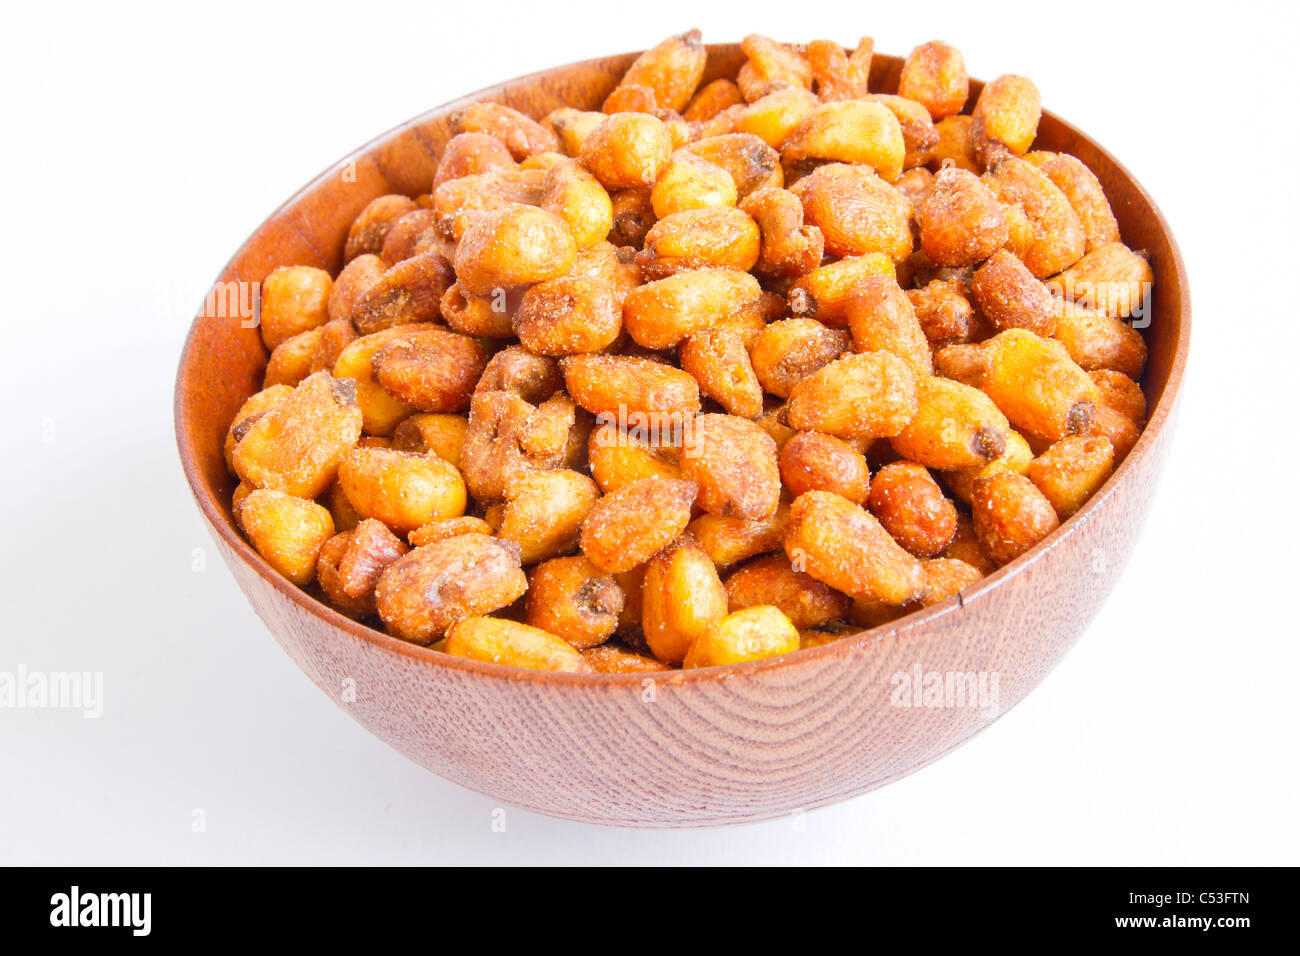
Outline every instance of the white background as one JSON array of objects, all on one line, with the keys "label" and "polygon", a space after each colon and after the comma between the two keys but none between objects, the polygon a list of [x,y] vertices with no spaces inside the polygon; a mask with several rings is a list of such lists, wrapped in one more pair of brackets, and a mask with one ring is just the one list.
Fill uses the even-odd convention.
[{"label": "white background", "polygon": [[[103,671],[106,705],[99,721],[62,711],[0,710],[0,863],[952,863],[1299,863],[1300,630],[1294,622],[1297,454],[1300,388],[1295,271],[1300,260],[1293,6],[1100,3],[789,4],[657,4],[488,2],[451,5],[346,3],[129,6],[27,4],[6,8],[0,63],[5,148],[0,154],[4,464],[0,471],[0,669]],[[1191,277],[1196,322],[1177,438],[1145,533],[1125,576],[1076,649],[1032,696],[982,736],[937,764],[876,793],[790,821],[722,830],[666,833],[598,829],[509,810],[504,834],[491,831],[493,802],[431,776],[368,735],[301,675],[257,621],[215,553],[179,470],[172,436],[171,385],[183,334],[210,280],[261,219],[322,167],[399,121],[466,92],[553,64],[645,46],[694,25],[718,42],[756,31],[788,39],[876,37],[878,50],[900,53],[937,35],[961,47],[976,77],[1016,71],[1036,79],[1048,105],[1106,143],[1154,194],[1177,233]],[[206,571],[192,570],[194,549],[207,550]],[[192,832],[193,810],[205,811],[207,831]]]}]

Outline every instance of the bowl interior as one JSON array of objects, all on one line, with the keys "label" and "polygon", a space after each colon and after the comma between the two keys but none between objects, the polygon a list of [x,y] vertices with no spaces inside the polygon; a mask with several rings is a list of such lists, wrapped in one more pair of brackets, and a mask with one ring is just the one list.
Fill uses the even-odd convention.
[{"label": "bowl interior", "polygon": [[[284,265],[310,265],[338,272],[349,224],[372,198],[388,193],[420,194],[429,190],[439,155],[450,136],[449,117],[466,104],[482,100],[501,102],[537,118],[562,105],[596,110],[637,54],[630,53],[559,67],[492,87],[437,108],[382,135],[320,174],[261,224],[221,272],[192,325],[180,360],[175,393],[176,436],[183,466],[199,507],[224,545],[254,567],[262,577],[331,624],[411,653],[431,653],[350,621],[282,580],[244,541],[230,518],[229,500],[235,484],[226,471],[222,449],[227,426],[244,400],[260,388],[267,359],[257,328],[246,318],[258,285],[272,269]],[[1108,483],[1120,482],[1138,458],[1150,451],[1152,435],[1169,419],[1186,356],[1190,329],[1190,293],[1177,247],[1156,205],[1131,175],[1101,146],[1050,112],[1044,112],[1034,148],[1073,153],[1099,176],[1129,247],[1147,251],[1156,279],[1151,325],[1146,331],[1149,359],[1143,382],[1151,415],[1141,440]],[[710,45],[706,80],[734,73],[744,59],[737,44]],[[871,89],[896,91],[902,60],[878,54],[872,60]],[[976,586],[983,590],[1053,542],[1051,538]],[[1054,536],[1085,517],[1106,496],[1104,488]],[[946,607],[942,604],[917,614],[938,614]],[[983,85],[972,80],[971,103]]]}]

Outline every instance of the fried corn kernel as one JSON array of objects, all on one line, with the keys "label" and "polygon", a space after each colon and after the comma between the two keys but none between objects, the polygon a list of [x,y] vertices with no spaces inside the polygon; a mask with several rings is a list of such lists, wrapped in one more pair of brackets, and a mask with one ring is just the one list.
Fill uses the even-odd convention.
[{"label": "fried corn kernel", "polygon": [[985,574],[979,568],[959,559],[943,557],[929,560],[924,563],[926,586],[926,592],[920,603],[925,607],[930,607],[950,598],[978,582]]},{"label": "fried corn kernel", "polygon": [[786,303],[782,296],[773,292],[761,292],[756,298],[744,302],[723,319],[710,328],[718,330],[733,332],[741,337],[747,350],[751,348],[758,335],[766,328],[768,323],[776,319],[786,311]]},{"label": "fried corn kernel", "polygon": [[936,130],[939,135],[939,141],[934,150],[929,166],[932,170],[937,171],[947,166],[952,166],[975,173],[983,172],[983,167],[972,146],[970,132],[973,119],[967,115],[954,115],[936,122]]},{"label": "fried corn kernel", "polygon": [[757,377],[766,392],[787,399],[798,384],[848,351],[851,346],[851,338],[845,330],[831,329],[812,319],[798,318],[777,321],[770,324],[755,338],[750,351],[751,362]]},{"label": "fried corn kernel", "polygon": [[300,334],[319,327],[330,319],[328,305],[334,283],[327,271],[305,266],[290,266],[275,269],[264,279],[260,287],[259,326],[262,339],[268,349],[274,349],[282,343]]},{"label": "fried corn kernel", "polygon": [[880,103],[861,100],[822,103],[804,116],[781,148],[781,161],[790,168],[813,162],[826,162],[838,164],[860,164],[871,169],[886,182],[894,182],[902,172],[907,151],[902,129],[896,116],[888,107]]},{"label": "fried corn kernel", "polygon": [[1154,275],[1146,259],[1118,241],[1097,247],[1051,280],[1050,286],[1075,303],[1094,309],[1114,318],[1125,318],[1145,312],[1148,294],[1154,283]]},{"label": "fried corn kernel", "polygon": [[793,86],[810,89],[813,77],[811,65],[805,57],[795,49],[778,43],[767,37],[752,33],[742,40],[741,49],[748,59],[738,72],[737,83],[746,100],[751,103],[773,91]]},{"label": "fried corn kernel", "polygon": [[899,81],[899,95],[924,104],[935,123],[961,112],[969,95],[969,80],[964,59],[960,51],[946,43],[936,40],[914,48],[904,62]]},{"label": "fried corn kernel", "polygon": [[650,417],[675,416],[678,422],[700,410],[698,385],[689,373],[654,360],[632,356],[583,354],[567,357],[563,364],[564,380],[573,401],[596,416],[605,415],[615,419],[626,419],[635,412]]},{"label": "fried corn kernel", "polygon": [[924,574],[920,562],[893,539],[872,514],[847,499],[830,492],[810,491],[797,497],[792,504],[783,540],[783,547],[793,567],[852,597],[901,605],[918,598],[924,593]]},{"label": "fried corn kernel", "polygon": [[470,494],[482,502],[499,501],[510,483],[522,474],[559,468],[565,463],[577,417],[574,404],[567,396],[556,394],[534,406],[517,392],[490,389],[476,392],[471,402],[468,425],[461,457],[463,475]]},{"label": "fried corn kernel", "polygon": [[934,557],[947,547],[956,531],[957,510],[924,466],[910,461],[898,461],[885,466],[872,478],[868,506],[870,511],[897,542],[917,557]]},{"label": "fried corn kernel", "polygon": [[689,122],[703,122],[711,119],[730,107],[744,104],[744,99],[737,85],[731,79],[721,78],[712,81],[698,90],[684,109],[682,117]]},{"label": "fried corn kernel", "polygon": [[888,352],[903,360],[918,378],[930,376],[932,369],[931,349],[911,301],[893,278],[887,275],[877,275],[864,278],[849,297],[845,310],[855,352]]},{"label": "fried corn kernel", "polygon": [[436,519],[409,532],[406,538],[412,547],[421,547],[440,541],[466,534],[492,535],[492,527],[482,518],[470,516],[460,516],[451,518]]},{"label": "fried corn kernel", "polygon": [[694,377],[702,394],[718,402],[729,414],[748,419],[757,419],[763,410],[763,390],[755,373],[741,335],[725,327],[700,331],[686,338],[679,349],[679,358],[682,368]]},{"label": "fried corn kernel", "polygon": [[1081,160],[1067,154],[1042,151],[1026,153],[1024,158],[1044,172],[1066,197],[1081,222],[1084,231],[1087,251],[1091,251],[1103,245],[1120,240],[1119,228],[1099,180]]},{"label": "fried corn kernel", "polygon": [[862,37],[850,56],[838,43],[827,40],[814,40],[807,45],[807,57],[813,73],[813,80],[819,99],[824,102],[859,99],[867,96],[871,61],[874,53],[874,38]]},{"label": "fried corn kernel", "polygon": [[627,70],[620,82],[620,86],[642,86],[651,89],[657,106],[678,111],[685,109],[701,80],[707,58],[707,51],[702,43],[700,31],[693,30],[668,38],[640,55]]},{"label": "fried corn kernel", "polygon": [[621,248],[605,241],[581,249],[569,275],[603,282],[610,287],[620,308],[628,292],[641,283],[640,268],[634,262],[634,250],[626,247]]},{"label": "fried corn kernel", "polygon": [[723,206],[682,211],[660,219],[649,229],[644,241],[644,249],[636,257],[645,277],[652,280],[691,270],[711,268],[747,271],[758,261],[761,235],[758,225],[748,214],[734,207]]},{"label": "fried corn kernel", "polygon": [[476,388],[476,392],[491,391],[513,392],[529,403],[539,404],[553,397],[564,388],[564,381],[558,361],[553,358],[532,353],[520,345],[511,345],[492,355]]},{"label": "fried corn kernel", "polygon": [[494,137],[502,142],[516,161],[522,160],[533,154],[558,151],[560,143],[551,129],[508,107],[493,103],[475,103],[464,108],[451,117],[450,124],[453,133],[481,133]]},{"label": "fried corn kernel", "polygon": [[619,430],[615,423],[599,425],[593,429],[589,438],[588,458],[593,477],[604,494],[610,494],[625,486],[647,478],[680,479],[680,470],[676,463],[675,449],[657,447]]},{"label": "fried corn kernel", "polygon": [[790,310],[794,316],[811,318],[827,325],[841,327],[847,324],[847,305],[850,298],[863,281],[873,276],[895,277],[894,264],[885,253],[874,252],[863,255],[848,256],[815,268],[798,278],[790,287],[788,294]]},{"label": "fried corn kernel", "polygon": [[335,524],[335,528],[337,532],[349,531],[355,528],[362,519],[347,499],[336,477],[326,493],[326,502]]},{"label": "fried corn kernel", "polygon": [[935,175],[926,166],[918,166],[907,169],[893,185],[913,206],[913,231],[919,235],[919,225],[916,220],[916,207],[934,186]]},{"label": "fried corn kernel", "polygon": [[671,670],[669,666],[655,658],[612,643],[607,643],[602,645],[585,649],[581,653],[589,668],[597,673],[608,674],[631,673],[653,673]]},{"label": "fried corn kernel", "polygon": [[1000,202],[1023,215],[1020,229],[1009,226],[1008,247],[1038,279],[1054,275],[1080,260],[1086,249],[1086,239],[1081,222],[1065,195],[1039,168],[1022,159],[1011,157],[1000,161],[983,179]]},{"label": "fried corn kernel", "polygon": [[543,182],[540,205],[543,210],[550,212],[566,223],[578,248],[584,248],[605,240],[613,225],[613,207],[609,194],[593,175],[574,160],[560,160],[549,169]]},{"label": "fried corn kernel", "polygon": [[866,102],[875,103],[885,106],[895,117],[899,124],[905,147],[903,166],[905,170],[922,167],[932,159],[941,138],[925,106],[918,102],[899,95],[883,94],[871,94],[864,98]]},{"label": "fried corn kernel", "polygon": [[445,182],[433,193],[432,200],[437,227],[454,240],[459,240],[472,222],[481,214],[506,209],[514,205],[540,206],[547,175],[547,170],[521,167],[517,169],[467,176]]},{"label": "fried corn kernel", "polygon": [[449,262],[441,253],[431,252],[399,262],[391,267],[358,298],[350,315],[352,323],[362,335],[394,326],[434,321],[440,318],[440,300],[456,278]]},{"label": "fried corn kernel", "polygon": [[[1022,329],[1010,329],[1000,333],[984,345],[989,367],[981,387],[1014,426],[1029,437],[1049,442],[1088,431],[1100,400],[1099,390],[1086,373],[1074,362],[1061,344]],[[1034,382],[1032,390],[1025,387],[1027,382]]]},{"label": "fried corn kernel", "polygon": [[1009,429],[1006,434],[1006,445],[1001,455],[986,464],[960,469],[949,470],[943,473],[944,483],[955,498],[969,505],[973,497],[974,484],[977,479],[991,473],[993,469],[1004,468],[1024,475],[1035,454],[1026,439],[1013,429]]},{"label": "fried corn kernel", "polygon": [[736,132],[757,136],[772,148],[779,149],[785,143],[805,116],[818,106],[819,100],[812,92],[802,87],[787,87],[767,94],[750,105],[739,114],[734,127]]},{"label": "fried corn kernel", "polygon": [[379,385],[400,402],[422,412],[456,412],[468,407],[472,393],[486,365],[487,360],[482,348],[470,337],[437,328],[425,328],[392,337],[375,352],[371,360],[375,378]]},{"label": "fried corn kernel", "polygon": [[651,558],[646,566],[641,592],[642,598],[641,624],[646,643],[658,659],[679,666],[696,639],[728,613],[728,598],[713,562],[689,534],[685,533]]},{"label": "fried corn kernel", "polygon": [[615,191],[611,193],[613,223],[607,240],[615,245],[640,248],[646,235],[656,220],[652,199],[652,189],[636,188]]},{"label": "fried corn kernel", "polygon": [[345,348],[359,337],[351,321],[345,320],[332,320],[320,327],[320,334],[312,358],[310,372],[332,371],[339,356]]},{"label": "fried corn kernel", "polygon": [[295,497],[315,498],[327,489],[348,449],[355,444],[361,433],[361,415],[351,383],[320,372],[307,378],[279,403],[255,419],[233,449],[231,459],[236,475],[253,487],[282,491]]},{"label": "fried corn kernel", "polygon": [[543,122],[550,126],[557,136],[563,150],[567,155],[575,157],[579,154],[582,143],[590,132],[605,119],[605,113],[596,111],[583,111],[568,107],[561,107],[549,113]]},{"label": "fried corn kernel", "polygon": [[933,185],[916,209],[920,230],[920,243],[923,251],[936,265],[954,267],[978,264],[989,258],[1008,241],[1009,234],[1003,209],[996,196],[975,174],[956,167],[947,167],[935,174]]},{"label": "fried corn kernel", "polygon": [[1019,156],[1028,151],[1036,135],[1042,108],[1041,96],[1035,84],[1027,78],[1011,74],[1005,74],[985,84],[972,111],[970,133],[972,149],[985,167],[993,165],[996,160],[1010,153]]},{"label": "fried corn kernel", "polygon": [[522,475],[508,484],[505,491],[505,501],[496,533],[499,538],[519,543],[521,550],[521,564],[529,565],[577,550],[582,523],[600,494],[597,484],[589,477],[564,468]]},{"label": "fried corn kernel", "polygon": [[637,112],[652,113],[658,108],[654,90],[647,86],[635,85],[620,85],[609,94],[602,106],[602,111],[607,114],[626,112]]},{"label": "fried corn kernel", "polygon": [[1027,477],[1006,469],[997,469],[975,482],[971,507],[975,532],[983,551],[999,566],[1008,563],[1038,543],[1058,526],[1059,520],[1051,503]]},{"label": "fried corn kernel", "polygon": [[439,639],[457,622],[506,607],[526,592],[527,578],[518,563],[517,546],[480,534],[470,533],[438,541],[415,549],[387,566],[381,574],[375,589],[376,607],[381,618],[396,636],[416,643],[427,644]]},{"label": "fried corn kernel", "polygon": [[348,262],[334,281],[328,301],[327,309],[329,320],[349,320],[353,308],[357,300],[376,282],[383,276],[387,269],[386,263],[378,255],[364,254]]},{"label": "fried corn kernel", "polygon": [[850,599],[809,575],[795,570],[785,554],[775,554],[750,563],[732,573],[724,583],[728,611],[734,612],[752,607],[768,605],[778,608],[796,628],[820,627],[842,618],[848,613]]},{"label": "fried corn kernel", "polygon": [[987,368],[987,361],[981,345],[957,344],[936,349],[932,354],[935,374],[961,383],[977,389],[981,387]]},{"label": "fried corn kernel", "polygon": [[817,268],[823,256],[824,241],[820,228],[805,224],[803,206],[799,198],[787,190],[768,187],[752,192],[742,204],[741,209],[755,220],[761,232],[761,246],[756,271],[771,277],[801,276]]},{"label": "fried corn kernel", "polygon": [[531,285],[567,273],[574,264],[578,248],[564,220],[544,210],[525,205],[514,205],[483,213],[471,223],[457,245],[455,264],[457,283],[465,293],[483,295],[499,290]]},{"label": "fried corn kernel", "polygon": [[397,450],[417,453],[432,452],[454,466],[459,467],[469,420],[463,415],[440,413],[420,413],[403,420],[393,431],[391,447]]},{"label": "fried corn kernel", "polygon": [[454,243],[444,236],[438,225],[437,214],[432,208],[420,208],[402,216],[393,223],[386,236],[379,257],[390,267],[404,260],[428,253],[438,253],[450,263],[454,253]]},{"label": "fried corn kernel", "polygon": [[993,400],[977,389],[946,378],[926,377],[916,382],[917,410],[915,416],[890,440],[894,451],[904,458],[928,467],[944,470],[978,467],[997,458],[1005,449],[1010,426],[1007,418]]},{"label": "fried corn kernel", "polygon": [[500,139],[482,132],[465,132],[453,136],[443,149],[430,191],[434,193],[443,182],[468,176],[516,169],[515,160]]},{"label": "fried corn kernel", "polygon": [[581,550],[596,566],[610,573],[622,573],[646,561],[678,536],[685,528],[691,516],[691,509],[699,490],[693,482],[660,478],[648,478],[625,486],[599,499],[593,506],[583,524],[580,541]]},{"label": "fried corn kernel", "polygon": [[388,231],[398,218],[418,208],[416,202],[404,195],[388,194],[372,200],[355,219],[349,228],[344,251],[344,261],[349,261],[361,255],[377,255],[381,250]]},{"label": "fried corn kernel", "polygon": [[780,451],[779,462],[781,478],[790,494],[795,496],[814,490],[833,492],[859,505],[865,501],[868,493],[870,478],[866,459],[855,447],[842,440],[816,432],[798,432],[784,444]]},{"label": "fried corn kernel", "polygon": [[1120,372],[1108,369],[1099,369],[1088,373],[1099,390],[1102,405],[1118,411],[1135,424],[1140,425],[1145,422],[1147,411],[1146,399],[1140,385],[1132,378]]},{"label": "fried corn kernel", "polygon": [[875,252],[882,252],[895,262],[900,262],[912,252],[913,240],[910,224],[912,209],[906,198],[867,167],[833,163],[819,168],[796,183],[792,189],[801,199],[807,221],[823,232],[825,252],[835,256],[854,256]]},{"label": "fried corn kernel", "polygon": [[347,345],[338,356],[333,369],[333,376],[340,381],[351,380],[355,390],[356,402],[362,414],[365,433],[373,435],[389,435],[399,422],[413,413],[415,409],[394,397],[378,382],[373,362],[374,356],[385,346],[394,340],[407,338],[415,332],[437,329],[431,323],[409,326],[398,326],[358,338]]},{"label": "fried corn kernel", "polygon": [[280,574],[302,587],[314,578],[318,554],[322,546],[334,533],[334,526],[330,511],[314,502],[276,490],[261,488],[251,491],[240,500],[237,515],[239,524],[257,552]]},{"label": "fried corn kernel", "polygon": [[675,346],[692,333],[719,323],[739,307],[758,298],[761,292],[758,281],[748,273],[737,269],[719,268],[684,271],[637,287],[629,292],[624,301],[623,314],[624,327],[637,344],[650,349],[665,349]]},{"label": "fried corn kernel", "polygon": [[1110,441],[1114,450],[1114,460],[1117,464],[1125,458],[1135,445],[1139,437],[1139,425],[1123,413],[1109,406],[1103,405],[1095,409],[1092,425],[1086,434],[1097,437],[1103,437]]},{"label": "fried corn kernel", "polygon": [[687,529],[718,568],[725,568],[748,559],[780,548],[789,511],[788,504],[781,501],[773,514],[765,518],[754,520],[708,514],[703,514],[691,521]]},{"label": "fried corn kernel", "polygon": [[1026,329],[1041,336],[1052,336],[1058,321],[1058,307],[1050,291],[1017,257],[1003,250],[997,252],[975,271],[971,285],[974,300],[985,317],[999,330],[1011,328]]},{"label": "fried corn kernel", "polygon": [[612,289],[603,281],[573,276],[561,276],[535,285],[525,293],[513,318],[514,329],[524,347],[538,354],[558,356],[600,351],[615,342],[622,327],[621,310]]},{"label": "fried corn kernel", "polygon": [[310,374],[323,337],[323,326],[295,335],[276,346],[269,357],[263,383],[263,389],[278,385],[295,386]]},{"label": "fried corn kernel", "polygon": [[530,577],[525,610],[525,622],[559,637],[577,649],[586,649],[601,644],[614,634],[625,603],[625,594],[613,576],[605,574],[580,555],[552,559],[536,566]]},{"label": "fried corn kernel", "polygon": [[979,570],[982,575],[989,575],[998,567],[984,551],[975,532],[972,518],[965,512],[959,511],[958,516],[957,529],[953,539],[945,550],[942,557],[949,560],[959,560]]},{"label": "fried corn kernel", "polygon": [[643,113],[624,112],[611,114],[585,137],[579,155],[582,162],[607,189],[614,190],[654,186],[667,164],[673,149],[672,139],[666,125],[654,116]]},{"label": "fried corn kernel", "polygon": [[728,133],[722,135],[708,136],[681,148],[725,170],[732,178],[741,201],[752,192],[765,187],[780,188],[784,183],[780,154],[755,135],[746,133]]},{"label": "fried corn kernel", "polygon": [[236,474],[233,462],[233,453],[235,447],[259,417],[277,406],[293,393],[293,387],[286,384],[278,384],[267,387],[251,396],[239,408],[227,432],[223,450],[228,469],[231,474]]},{"label": "fried corn kernel", "polygon": [[687,429],[679,465],[682,478],[698,486],[697,505],[707,513],[756,520],[766,517],[774,512],[780,499],[781,483],[775,442],[760,426],[749,420],[734,415],[702,414],[694,418]]},{"label": "fried corn kernel", "polygon": [[1053,506],[1058,516],[1063,520],[1078,511],[1112,473],[1114,464],[1114,450],[1109,439],[1099,436],[1071,436],[1055,443],[1029,464],[1026,474]]},{"label": "fried corn kernel", "polygon": [[318,552],[316,564],[316,579],[321,591],[336,610],[350,617],[359,618],[374,613],[373,595],[368,601],[365,597],[354,598],[344,593],[339,583],[338,564],[352,536],[352,530],[336,533],[321,545]]},{"label": "fried corn kernel", "polygon": [[1073,360],[1086,371],[1111,370],[1133,379],[1141,377],[1147,358],[1146,344],[1140,333],[1126,323],[1103,312],[1072,303],[1058,303],[1059,314],[1053,336],[1064,345]]},{"label": "fried corn kernel", "polygon": [[585,672],[589,669],[582,655],[565,641],[543,629],[514,621],[483,616],[471,616],[458,621],[448,629],[443,650],[448,654],[480,661],[538,670],[569,672]]},{"label": "fried corn kernel", "polygon": [[433,520],[461,516],[466,508],[466,490],[464,482],[455,467],[435,455],[414,453],[374,447],[357,447],[348,452],[339,467],[339,483],[351,506],[364,518],[375,518],[399,534],[405,534]]},{"label": "fried corn kernel", "polygon": [[886,352],[866,352],[847,356],[831,362],[797,384],[791,392],[787,410],[788,423],[795,429],[818,431],[844,438],[892,437],[902,431],[917,413],[917,379],[908,364],[898,357]]},{"label": "fried corn kernel", "polygon": [[667,166],[649,194],[655,217],[661,219],[689,210],[736,206],[737,192],[734,180],[724,169],[689,151],[679,150],[673,153]]},{"label": "fried corn kernel", "polygon": [[335,604],[359,614],[375,613],[374,589],[383,570],[410,549],[382,523],[371,518],[359,522],[355,529],[336,535],[321,549],[317,569],[318,584]]},{"label": "fried corn kernel", "polygon": [[440,306],[443,320],[455,331],[474,337],[488,339],[504,339],[513,336],[513,319],[523,295],[520,290],[496,290],[490,295],[466,295],[459,283],[455,283],[444,294]]},{"label": "fried corn kernel", "polygon": [[778,608],[770,606],[755,606],[729,614],[704,632],[691,646],[682,666],[688,669],[702,667],[720,666],[782,655],[798,649],[800,645],[799,632],[791,622]]},{"label": "fried corn kernel", "polygon": [[924,333],[932,346],[937,347],[967,342],[975,335],[978,325],[971,302],[955,282],[935,279],[921,288],[907,290],[907,294],[912,303]]}]

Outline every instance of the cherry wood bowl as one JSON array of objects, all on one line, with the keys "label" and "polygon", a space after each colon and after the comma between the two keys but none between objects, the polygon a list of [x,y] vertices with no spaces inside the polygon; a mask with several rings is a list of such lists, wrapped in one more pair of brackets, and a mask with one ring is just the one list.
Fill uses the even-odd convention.
[{"label": "cherry wood bowl", "polygon": [[[911,773],[965,742],[1028,694],[1072,646],[1119,576],[1141,529],[1168,445],[1190,333],[1190,298],[1182,261],[1168,226],[1147,193],[1106,150],[1061,119],[1044,113],[1036,147],[1074,153],[1099,175],[1129,246],[1147,251],[1157,279],[1145,382],[1151,417],[1136,447],[1093,499],[1037,547],[960,595],[887,625],[817,648],[741,665],[655,675],[576,675],[531,671],[455,658],[398,640],[340,615],[277,575],[238,534],[230,517],[231,482],[221,456],[225,429],[243,400],[259,388],[267,357],[256,331],[209,302],[193,323],[181,358],[175,390],[176,437],[185,474],[222,555],[256,612],[287,653],[318,686],[371,732],[434,773],[511,805],[563,818],[621,826],[696,827],[756,821],[847,799]],[[625,54],[564,66],[505,83],[430,111],[383,135],[318,176],[263,223],[223,269],[217,282],[257,283],[279,265],[303,264],[338,270],[348,225],[368,201],[381,194],[428,192],[453,111],[477,100],[499,101],[538,118],[561,104],[596,110],[636,54]],[[996,676],[995,705],[916,707],[895,676],[969,674]],[[878,54],[872,62],[872,90],[896,90],[901,59]],[[708,79],[733,73],[742,60],[737,45],[711,45]]]}]

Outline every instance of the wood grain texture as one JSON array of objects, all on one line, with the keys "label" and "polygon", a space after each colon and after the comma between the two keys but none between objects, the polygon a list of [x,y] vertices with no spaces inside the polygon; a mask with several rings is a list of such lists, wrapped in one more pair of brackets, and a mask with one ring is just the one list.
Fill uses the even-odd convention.
[{"label": "wood grain texture", "polygon": [[[266,359],[256,328],[243,328],[238,316],[198,315],[181,357],[175,392],[176,435],[184,470],[223,557],[258,615],[298,667],[367,729],[436,774],[515,806],[574,820],[640,827],[691,827],[750,822],[824,805],[867,791],[929,764],[993,722],[1036,686],[1072,645],[1120,575],[1143,523],[1168,445],[1190,335],[1190,296],[1177,247],[1153,201],[1108,152],[1065,122],[1046,112],[1036,146],[1076,154],[1099,175],[1130,247],[1147,250],[1157,279],[1145,387],[1152,415],[1139,443],[1100,492],[1043,543],[956,598],[872,631],[780,658],[729,667],[657,675],[574,675],[524,671],[455,658],[410,645],[344,618],[277,576],[235,531],[228,510],[232,485],[220,454],[226,427],[243,399],[259,387]],[[274,213],[235,255],[216,281],[258,282],[278,265],[303,264],[338,270],[348,224],[369,200],[385,192],[427,192],[455,110],[478,99],[502,102],[539,117],[560,104],[597,109],[635,53],[566,66],[506,83],[434,110],[376,139],[321,175]],[[998,703],[992,707],[901,707],[891,701],[894,674],[978,672],[997,676]],[[707,79],[735,71],[742,58],[736,45],[711,46]],[[880,55],[873,59],[872,89],[895,90],[901,59]]]}]

